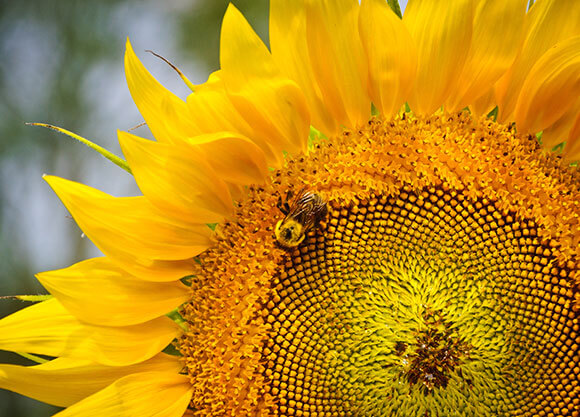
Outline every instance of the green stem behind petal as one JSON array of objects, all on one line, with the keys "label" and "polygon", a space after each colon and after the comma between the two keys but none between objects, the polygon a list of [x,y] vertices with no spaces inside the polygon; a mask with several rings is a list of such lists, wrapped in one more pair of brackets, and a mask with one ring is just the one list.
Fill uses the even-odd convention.
[{"label": "green stem behind petal", "polygon": [[79,141],[87,146],[92,149],[96,151],[109,160],[129,173],[132,174],[132,172],[129,166],[126,161],[111,152],[100,146],[92,142],[87,139],[67,130],[53,125],[42,123],[25,123],[28,125],[35,126],[39,126],[51,129],[59,132]]}]

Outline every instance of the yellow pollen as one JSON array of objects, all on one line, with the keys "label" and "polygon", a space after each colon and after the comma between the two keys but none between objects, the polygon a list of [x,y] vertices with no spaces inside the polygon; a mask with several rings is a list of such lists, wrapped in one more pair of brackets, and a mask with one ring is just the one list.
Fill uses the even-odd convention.
[{"label": "yellow pollen", "polygon": [[[540,151],[534,138],[517,135],[512,129],[485,119],[473,122],[467,114],[445,114],[428,118],[398,117],[387,122],[374,118],[360,128],[315,144],[311,154],[286,161],[288,166],[273,173],[270,183],[250,188],[248,198],[239,205],[235,218],[218,227],[219,240],[216,246],[202,255],[191,278],[191,300],[181,311],[190,328],[179,344],[194,391],[190,409],[198,416],[307,416],[311,417],[376,416],[401,416],[578,415],[580,391],[579,344],[580,177],[576,168],[564,166],[556,157]],[[325,197],[329,215],[294,248],[278,246],[274,228],[285,217],[276,204],[280,197],[304,188]]]}]

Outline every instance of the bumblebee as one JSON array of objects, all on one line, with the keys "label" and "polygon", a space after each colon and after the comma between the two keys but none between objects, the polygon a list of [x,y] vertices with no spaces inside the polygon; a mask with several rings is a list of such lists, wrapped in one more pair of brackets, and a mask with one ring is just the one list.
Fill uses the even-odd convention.
[{"label": "bumblebee", "polygon": [[287,201],[283,203],[279,197],[278,207],[285,216],[284,219],[280,220],[276,225],[274,233],[277,240],[280,245],[286,248],[294,248],[301,244],[309,230],[317,226],[319,222],[325,218],[328,212],[325,200],[318,194],[302,189],[290,205]]}]

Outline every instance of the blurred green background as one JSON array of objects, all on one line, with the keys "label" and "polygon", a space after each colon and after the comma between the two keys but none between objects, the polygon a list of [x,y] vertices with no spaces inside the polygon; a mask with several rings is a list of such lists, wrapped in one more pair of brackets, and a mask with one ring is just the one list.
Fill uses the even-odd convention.
[{"label": "blurred green background", "polygon": [[[123,59],[126,38],[130,37],[135,51],[156,78],[183,99],[189,93],[178,76],[166,63],[143,51],[150,49],[164,56],[177,66],[195,83],[205,82],[208,74],[219,67],[219,34],[222,18],[228,4],[226,0],[93,1],[73,0],[0,0],[0,295],[45,293],[34,277],[35,272],[61,268],[99,253],[80,231],[42,177],[43,172],[83,182],[117,196],[138,194],[131,176],[96,153],[64,136],[44,128],[26,126],[24,122],[44,122],[58,125],[81,135],[120,155],[115,131],[130,129],[143,121],[132,101],[125,82]],[[0,389],[0,417],[41,417],[53,415],[58,409]],[[268,0],[239,0],[234,2],[263,39],[267,41]],[[0,317],[4,316],[22,307],[25,303],[4,299],[0,303]],[[0,362],[27,364],[31,363],[16,355],[0,350]],[[133,132],[148,137],[146,126]]]}]

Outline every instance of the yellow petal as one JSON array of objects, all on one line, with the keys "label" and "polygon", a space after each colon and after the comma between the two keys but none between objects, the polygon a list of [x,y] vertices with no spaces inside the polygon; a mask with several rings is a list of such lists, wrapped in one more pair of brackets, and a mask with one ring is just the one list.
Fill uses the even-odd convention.
[{"label": "yellow petal", "polygon": [[306,98],[312,119],[312,125],[329,136],[337,132],[339,127],[323,100],[322,93],[314,75],[308,47],[306,24],[306,10],[303,0],[271,0],[270,5],[270,20],[269,27],[270,47],[274,58],[283,72],[299,85]]},{"label": "yellow petal", "polygon": [[105,416],[126,417],[182,417],[191,399],[192,389],[187,376],[169,372],[143,372],[124,377],[98,392],[55,415],[55,417],[101,417]]},{"label": "yellow petal", "polygon": [[[145,197],[129,197],[117,198],[85,185],[53,176],[44,177],[65,205],[80,227],[99,249],[112,258],[119,260],[131,270],[134,263],[147,266],[151,259],[180,260],[194,257],[210,245],[211,230],[204,224],[196,225],[176,222],[156,210]],[[166,198],[170,199],[174,196],[167,195]],[[173,277],[174,281],[181,277]]]},{"label": "yellow petal", "polygon": [[[472,41],[463,71],[453,86],[453,90],[447,100],[446,107],[448,111],[458,111],[464,108],[486,93],[505,72],[515,59],[522,38],[524,21],[528,0],[483,0],[478,2],[475,12]],[[507,28],[510,30],[502,30],[497,28]]]},{"label": "yellow petal", "polygon": [[414,112],[422,114],[430,114],[443,105],[444,101],[453,89],[454,85],[462,71],[470,48],[472,33],[474,6],[471,0],[427,1],[410,0],[405,11],[403,20],[412,35],[418,50],[418,59],[417,76],[408,102]]},{"label": "yellow petal", "polygon": [[247,185],[258,183],[262,183],[269,173],[266,159],[264,154],[260,147],[247,138],[236,133],[224,132],[210,133],[212,134],[199,135],[187,141],[193,148],[196,153],[203,154],[205,160],[219,176],[223,180],[228,184]]},{"label": "yellow petal", "polygon": [[238,10],[230,3],[225,15],[222,26],[220,45],[220,53],[221,75],[226,86],[229,98],[237,110],[253,129],[255,133],[247,137],[268,137],[269,150],[263,150],[273,163],[282,161],[282,150],[294,154],[305,152],[309,133],[310,117],[304,96],[295,82],[283,77],[269,51]]},{"label": "yellow petal", "polygon": [[[226,91],[226,88],[221,77],[221,70],[211,74],[206,83],[196,86],[194,93],[189,95],[187,99],[187,105],[189,112],[189,117],[198,129],[194,135],[224,131],[236,132],[246,136],[252,134],[252,128],[239,113],[231,102]],[[261,144],[257,142],[262,148],[266,143]]]},{"label": "yellow petal", "polygon": [[54,298],[20,310],[0,320],[0,349],[37,354],[89,360],[105,365],[116,366],[130,365],[147,360],[162,351],[180,332],[179,327],[166,316],[141,324],[123,327],[111,327],[97,326],[83,323],[70,313]]},{"label": "yellow petal", "polygon": [[475,120],[476,119],[483,115],[486,115],[496,107],[495,99],[495,95],[493,87],[488,89],[486,93],[481,96],[470,103],[469,108]]},{"label": "yellow petal", "polygon": [[516,103],[525,80],[533,66],[548,49],[557,43],[566,39],[580,34],[580,2],[576,1],[546,0],[537,0],[531,8],[525,18],[524,40],[519,53],[513,64],[503,77],[496,83],[496,96],[499,107],[498,121],[503,122],[513,120]]},{"label": "yellow petal", "polygon": [[0,364],[0,387],[46,403],[62,407],[69,406],[104,388],[119,379],[130,374],[153,371],[177,374],[181,370],[182,365],[178,357],[161,353],[144,362],[132,365],[111,367],[77,359],[59,358],[43,364],[34,366],[23,366],[4,364]]},{"label": "yellow petal", "polygon": [[576,114],[576,118],[569,132],[565,147],[564,148],[564,156],[567,160],[572,161],[580,161],[580,111]]},{"label": "yellow petal", "polygon": [[124,269],[140,279],[147,281],[164,282],[175,281],[191,274],[192,266],[192,259],[187,259],[179,261],[148,259],[142,258],[133,258],[130,265],[126,259],[119,259],[109,258],[114,262]]},{"label": "yellow petal", "polygon": [[150,74],[137,57],[128,39],[126,43],[125,70],[128,86],[134,101],[154,136],[160,141],[167,142],[175,142],[184,137],[191,136],[195,131],[195,127],[188,118],[188,110],[185,102],[176,96],[164,87]]},{"label": "yellow petal", "polygon": [[225,216],[230,215],[233,209],[232,199],[226,185],[218,176],[205,160],[204,155],[197,153],[189,146],[164,144],[144,139],[128,133],[119,131],[118,136],[123,151],[132,169],[138,185],[146,198],[167,216],[175,218],[184,223],[210,223],[221,222]]},{"label": "yellow petal", "polygon": [[112,263],[106,258],[94,258],[76,264],[68,268],[37,274],[37,278],[46,289],[57,298],[60,303],[80,320],[92,324],[104,326],[124,326],[142,323],[164,315],[173,310],[189,298],[189,289],[178,281],[161,283],[144,281],[128,273]]},{"label": "yellow petal", "polygon": [[580,97],[578,97],[577,101],[571,105],[569,109],[554,123],[543,130],[542,139],[542,145],[549,150],[563,142],[566,142],[566,147],[572,147],[574,142],[577,137],[575,133],[575,126],[578,122],[578,118],[580,114]]},{"label": "yellow petal", "polygon": [[387,4],[384,0],[362,0],[359,19],[359,30],[369,64],[370,92],[373,102],[383,115],[388,117],[398,111],[406,100],[413,82],[416,71],[416,50],[408,30]]},{"label": "yellow petal", "polygon": [[367,122],[370,115],[370,98],[368,94],[368,69],[367,62],[358,31],[359,4],[357,0],[319,0],[306,2],[307,38],[311,63],[322,97],[327,108],[339,126],[354,127],[359,124]]},{"label": "yellow petal", "polygon": [[[557,44],[546,52],[531,69],[527,78],[523,85],[515,110],[515,119],[518,131],[525,133],[534,133],[546,129],[560,119],[571,108],[576,106],[580,99],[580,35]],[[572,114],[572,123],[575,118],[576,114]]]},{"label": "yellow petal", "polygon": [[[267,132],[254,129],[242,116],[235,107],[226,91],[226,87],[221,79],[222,71],[221,70],[211,74],[206,83],[196,86],[195,93],[188,96],[187,104],[190,111],[190,117],[195,124],[199,128],[199,132],[188,141],[192,143],[196,141],[206,141],[201,137],[205,134],[216,137],[229,136],[249,140],[257,146],[266,159],[266,163],[272,166],[280,163],[280,151],[273,149],[271,139]],[[244,152],[249,151],[248,146],[244,146]],[[234,194],[233,187],[229,187]],[[256,153],[251,151],[253,155]]]}]

